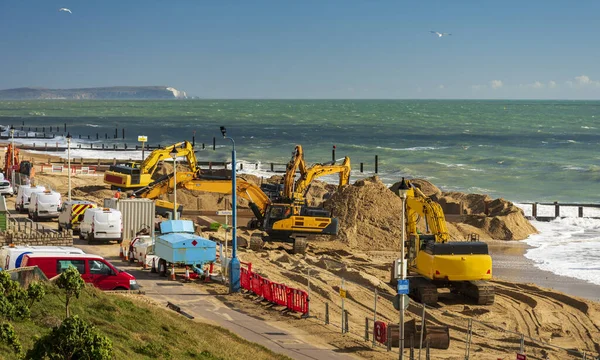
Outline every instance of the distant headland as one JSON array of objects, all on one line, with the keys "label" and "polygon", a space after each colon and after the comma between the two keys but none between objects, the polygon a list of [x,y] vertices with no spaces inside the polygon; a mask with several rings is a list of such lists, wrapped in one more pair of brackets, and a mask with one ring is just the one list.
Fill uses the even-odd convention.
[{"label": "distant headland", "polygon": [[116,86],[114,87],[103,87],[68,89],[53,89],[29,87],[0,90],[0,100],[126,100],[149,99],[187,99],[188,97],[185,91],[181,91],[172,87],[162,86]]}]

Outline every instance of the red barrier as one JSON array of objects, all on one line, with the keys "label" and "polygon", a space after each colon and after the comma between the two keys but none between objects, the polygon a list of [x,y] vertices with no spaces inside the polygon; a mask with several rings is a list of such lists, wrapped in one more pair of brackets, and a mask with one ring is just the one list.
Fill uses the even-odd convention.
[{"label": "red barrier", "polygon": [[251,289],[249,289],[257,295],[257,296],[261,297],[263,296],[262,285],[263,279],[260,275],[253,273],[250,276],[250,285]]},{"label": "red barrier", "polygon": [[273,300],[272,283],[271,281],[267,279],[263,279],[261,286],[262,288],[262,295],[264,299],[270,302],[274,302]]},{"label": "red barrier", "polygon": [[251,290],[250,283],[250,272],[247,270],[249,269],[241,268],[240,282],[242,288],[247,290]]},{"label": "red barrier", "polygon": [[381,321],[375,321],[374,326],[374,337],[377,342],[384,344],[387,342],[387,324]]},{"label": "red barrier", "polygon": [[309,301],[307,292],[297,289],[290,288],[292,289],[288,289],[287,298],[287,308],[295,312],[298,312],[304,314],[308,313],[308,301]]},{"label": "red barrier", "polygon": [[283,284],[273,283],[272,281],[271,286],[273,299],[273,303],[283,306],[287,306],[287,299],[288,287]]}]

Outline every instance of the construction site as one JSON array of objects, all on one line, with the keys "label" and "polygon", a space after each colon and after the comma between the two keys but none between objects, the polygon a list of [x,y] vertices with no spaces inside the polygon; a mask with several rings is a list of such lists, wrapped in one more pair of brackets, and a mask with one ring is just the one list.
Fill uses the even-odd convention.
[{"label": "construction site", "polygon": [[[219,263],[205,277],[214,281],[196,280],[173,269],[174,281],[212,295],[225,306],[266,323],[277,323],[302,333],[301,341],[352,358],[389,359],[398,357],[399,347],[404,347],[405,358],[458,359],[513,359],[519,354],[528,359],[600,359],[600,302],[538,286],[532,280],[522,283],[496,277],[495,252],[521,258],[525,247],[518,242],[537,232],[520,208],[503,199],[493,199],[486,195],[443,191],[427,180],[402,178],[388,187],[376,176],[351,179],[352,168],[348,156],[339,162],[305,163],[303,147],[297,144],[284,172],[267,178],[241,173],[237,178],[237,255],[242,263],[242,294],[228,295],[226,261],[233,247],[230,219],[232,187],[231,169],[201,169],[191,144],[186,141],[150,152],[143,162],[127,162],[89,173],[76,172],[62,160],[31,153],[16,155],[16,149],[8,147],[5,157],[5,179],[25,179],[75,199],[94,202],[101,207],[118,194],[120,200],[148,199],[155,203],[152,224],[144,223],[151,239],[154,227],[166,218],[193,220],[195,234],[216,243],[221,251]],[[119,243],[97,243],[74,236],[68,228],[40,240],[35,236],[18,237],[24,231],[54,233],[58,228],[57,221],[43,220],[24,224],[13,214],[13,227],[2,234],[5,243],[29,244],[35,237],[36,244],[73,245],[116,262],[136,276],[147,289],[154,289],[159,275],[150,274],[151,268],[162,266],[145,257],[136,262],[118,258],[135,236],[123,233]],[[302,304],[279,302],[274,291],[285,287],[301,294]],[[404,313],[404,337],[399,334],[400,313]],[[407,297],[398,294],[407,278]],[[150,301],[165,305],[162,297]],[[294,349],[293,341],[282,348]],[[12,209],[12,199],[7,198],[8,208]],[[185,313],[185,304],[176,307]],[[146,296],[130,294],[136,299]]]}]

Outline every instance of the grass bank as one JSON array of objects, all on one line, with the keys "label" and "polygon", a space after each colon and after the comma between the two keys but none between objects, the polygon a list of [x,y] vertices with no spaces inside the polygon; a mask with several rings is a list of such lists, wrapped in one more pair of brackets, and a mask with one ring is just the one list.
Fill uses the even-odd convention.
[{"label": "grass bank", "polygon": [[[131,360],[138,359],[204,359],[208,360],[245,358],[250,359],[290,359],[285,356],[276,354],[261,346],[247,341],[220,327],[190,320],[168,310],[145,302],[143,298],[139,299],[121,295],[106,294],[92,287],[85,287],[79,299],[73,299],[71,307],[71,315],[77,315],[96,326],[98,330],[112,340],[114,358]],[[49,332],[51,328],[60,324],[65,315],[63,292],[55,286],[48,284],[46,295],[42,301],[33,305],[31,309],[31,316],[29,320],[12,322],[24,349],[31,349],[35,337]],[[0,342],[0,359],[16,359],[10,348]]]}]

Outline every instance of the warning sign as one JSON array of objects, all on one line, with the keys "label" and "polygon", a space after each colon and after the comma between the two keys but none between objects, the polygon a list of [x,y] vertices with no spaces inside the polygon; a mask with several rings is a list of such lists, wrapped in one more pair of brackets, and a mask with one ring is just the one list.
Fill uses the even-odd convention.
[{"label": "warning sign", "polygon": [[346,298],[347,293],[345,289],[340,289],[339,292],[340,293],[340,297],[345,298]]}]

